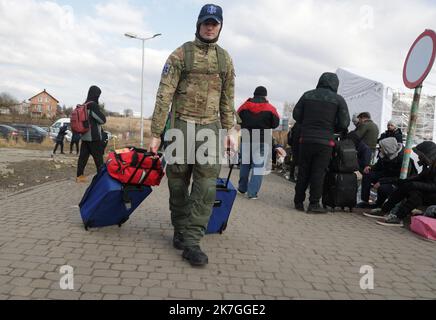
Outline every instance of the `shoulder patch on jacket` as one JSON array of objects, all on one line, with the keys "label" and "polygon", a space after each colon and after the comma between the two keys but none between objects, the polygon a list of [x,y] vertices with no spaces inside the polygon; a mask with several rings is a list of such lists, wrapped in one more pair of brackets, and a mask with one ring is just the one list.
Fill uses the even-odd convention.
[{"label": "shoulder patch on jacket", "polygon": [[164,66],[162,72],[162,76],[167,76],[169,73],[171,69],[171,67],[170,63],[167,62]]}]

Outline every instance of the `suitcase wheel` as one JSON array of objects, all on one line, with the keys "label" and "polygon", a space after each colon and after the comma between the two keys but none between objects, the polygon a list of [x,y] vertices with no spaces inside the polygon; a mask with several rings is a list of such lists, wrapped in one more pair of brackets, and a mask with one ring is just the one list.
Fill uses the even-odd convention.
[{"label": "suitcase wheel", "polygon": [[128,217],[127,217],[123,219],[119,222],[118,226],[120,227],[130,218]]},{"label": "suitcase wheel", "polygon": [[221,235],[226,228],[227,226],[227,220],[221,227],[219,231],[219,232]]},{"label": "suitcase wheel", "polygon": [[92,222],[90,221],[86,221],[88,222],[84,223],[84,227],[86,231],[89,231],[90,226],[91,228]]}]

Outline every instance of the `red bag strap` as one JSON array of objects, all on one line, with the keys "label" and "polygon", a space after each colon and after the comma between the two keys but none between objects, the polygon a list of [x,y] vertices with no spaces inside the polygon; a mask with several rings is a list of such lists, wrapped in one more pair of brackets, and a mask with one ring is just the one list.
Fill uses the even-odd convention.
[{"label": "red bag strap", "polygon": [[150,152],[145,152],[143,155],[143,157],[137,166],[134,172],[129,179],[127,183],[128,184],[130,184],[136,174],[141,167],[143,163],[148,156],[154,156],[157,157],[153,159],[152,166],[148,172],[143,180],[144,181],[147,179],[153,169],[153,168],[159,159],[159,154],[149,153]]}]

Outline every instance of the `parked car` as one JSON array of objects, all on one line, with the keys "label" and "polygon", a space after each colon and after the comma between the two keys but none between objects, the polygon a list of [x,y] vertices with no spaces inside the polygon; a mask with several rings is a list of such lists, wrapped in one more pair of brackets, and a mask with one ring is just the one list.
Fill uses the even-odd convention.
[{"label": "parked car", "polygon": [[23,139],[26,142],[33,142],[42,143],[44,140],[48,135],[46,131],[39,127],[35,125],[27,124],[12,124],[11,126],[17,129],[19,133],[19,134]]},{"label": "parked car", "polygon": [[58,134],[61,127],[65,124],[67,124],[68,128],[67,137],[67,141],[72,141],[71,140],[71,135],[70,118],[61,118],[57,120],[50,126],[49,131],[49,135],[51,138],[51,139],[55,140]]},{"label": "parked car", "polygon": [[19,133],[17,129],[12,127],[8,125],[0,124],[0,137],[5,139],[9,141],[9,140],[13,140],[17,141],[19,136]]}]

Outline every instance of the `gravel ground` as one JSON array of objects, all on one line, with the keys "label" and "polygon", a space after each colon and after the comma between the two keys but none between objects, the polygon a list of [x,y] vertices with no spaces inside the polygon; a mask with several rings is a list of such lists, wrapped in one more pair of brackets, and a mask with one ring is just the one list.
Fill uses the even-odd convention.
[{"label": "gravel ground", "polygon": [[[4,198],[14,193],[18,192],[49,182],[76,178],[77,158],[76,154],[56,155],[52,159],[49,151],[18,149],[0,148],[0,198]],[[93,175],[96,168],[91,157],[85,171],[86,175]]]}]

